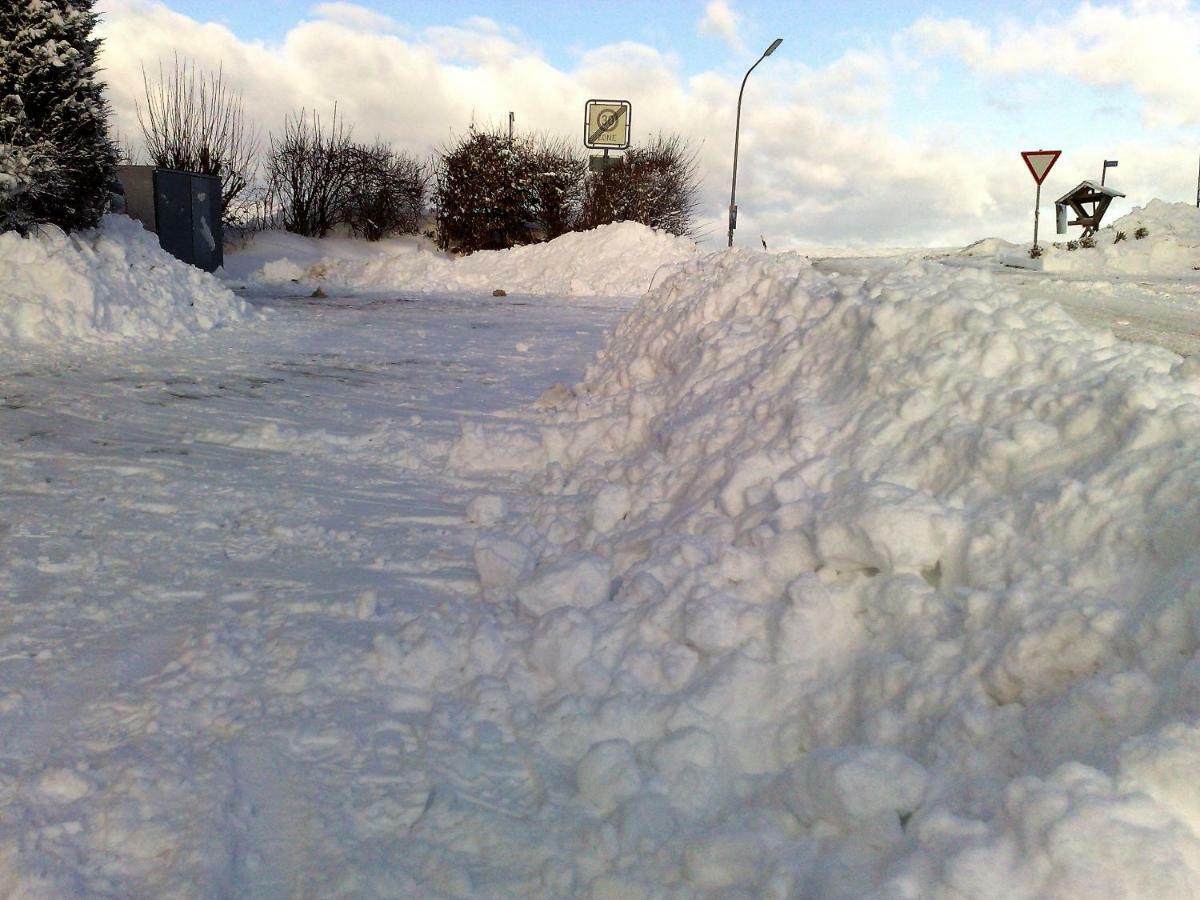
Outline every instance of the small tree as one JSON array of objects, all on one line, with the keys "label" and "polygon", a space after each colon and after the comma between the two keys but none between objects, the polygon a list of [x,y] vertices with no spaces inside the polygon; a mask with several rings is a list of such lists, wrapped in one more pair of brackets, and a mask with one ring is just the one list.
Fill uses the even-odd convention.
[{"label": "small tree", "polygon": [[306,236],[324,237],[344,219],[353,175],[354,152],[350,131],[338,117],[336,104],[327,131],[315,111],[310,116],[303,110],[286,118],[282,137],[271,136],[267,175],[270,205],[276,209],[286,230]]},{"label": "small tree", "polygon": [[154,165],[220,177],[222,186],[222,220],[229,225],[239,225],[246,216],[249,200],[247,194],[256,173],[256,163],[261,145],[261,134],[245,122],[241,93],[230,90],[224,81],[221,67],[214,73],[199,73],[194,64],[175,57],[173,71],[165,74],[160,63],[158,81],[151,83],[143,67],[143,79],[146,101],[145,113],[139,104],[136,111],[148,154]]},{"label": "small tree", "polygon": [[591,175],[586,179],[580,227],[588,228],[619,221],[634,221],[678,235],[692,235],[699,193],[696,153],[679,136],[659,136],[646,146],[629,149],[620,162]]},{"label": "small tree", "polygon": [[494,132],[479,131],[474,126],[452,147],[442,151],[437,168],[434,200],[439,246],[463,252],[510,247],[530,240],[530,226],[536,224],[537,189],[531,168],[527,142]]},{"label": "small tree", "polygon": [[350,167],[343,218],[351,232],[374,242],[389,234],[414,233],[418,231],[424,207],[428,176],[425,165],[404,153],[396,151],[388,143],[378,143],[373,146],[355,145],[349,149]]},{"label": "small tree", "polygon": [[68,230],[95,226],[108,207],[114,172],[114,151],[107,133],[108,108],[103,96],[103,84],[96,80],[95,59],[101,40],[90,37],[97,20],[92,0],[32,0],[24,2],[0,4],[0,228],[24,231],[38,223],[51,223]]}]

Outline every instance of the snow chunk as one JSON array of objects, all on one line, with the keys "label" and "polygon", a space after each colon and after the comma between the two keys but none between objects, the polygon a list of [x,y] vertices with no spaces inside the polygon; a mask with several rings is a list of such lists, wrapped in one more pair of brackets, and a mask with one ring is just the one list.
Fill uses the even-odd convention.
[{"label": "snow chunk", "polygon": [[796,815],[803,821],[822,820],[845,831],[852,831],[869,824],[876,824],[880,816],[888,816],[886,824],[898,828],[923,802],[928,785],[928,774],[922,766],[903,754],[890,749],[856,746],[812,752],[796,774],[788,801]]},{"label": "snow chunk", "polygon": [[44,773],[38,781],[38,787],[42,794],[59,803],[70,803],[80,799],[88,794],[91,789],[91,784],[77,773],[68,769],[53,769]]},{"label": "snow chunk", "polygon": [[609,812],[622,802],[637,795],[641,788],[642,777],[633,750],[628,741],[615,739],[594,743],[576,767],[576,779],[580,793],[585,800],[602,812]]},{"label": "snow chunk", "polygon": [[506,504],[503,497],[496,495],[479,495],[468,502],[465,511],[466,518],[469,523],[483,527],[491,527],[506,515]]},{"label": "snow chunk", "polygon": [[568,557],[535,572],[533,576],[519,586],[515,593],[522,608],[531,615],[539,616],[563,606],[588,608],[608,600],[611,595],[612,583],[611,562],[593,554],[581,554]]},{"label": "snow chunk", "polygon": [[500,534],[486,533],[480,535],[473,547],[474,563],[486,596],[502,591],[510,590],[524,577],[533,569],[533,556],[531,550],[524,544]]}]

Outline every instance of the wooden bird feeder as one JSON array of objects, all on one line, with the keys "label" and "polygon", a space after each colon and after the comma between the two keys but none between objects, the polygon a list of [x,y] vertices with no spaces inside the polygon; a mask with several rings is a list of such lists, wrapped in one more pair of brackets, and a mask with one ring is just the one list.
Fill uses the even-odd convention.
[{"label": "wooden bird feeder", "polygon": [[[1082,225],[1084,229],[1081,237],[1086,238],[1095,235],[1109,206],[1114,198],[1126,196],[1122,193],[1110,187],[1086,180],[1056,201],[1058,233],[1066,233],[1066,225]],[[1067,221],[1067,208],[1073,211],[1076,217],[1074,221]]]}]

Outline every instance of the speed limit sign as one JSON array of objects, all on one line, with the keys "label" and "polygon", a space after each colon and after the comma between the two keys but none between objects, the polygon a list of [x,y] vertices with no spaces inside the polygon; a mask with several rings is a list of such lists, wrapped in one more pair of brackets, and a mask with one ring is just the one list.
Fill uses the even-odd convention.
[{"label": "speed limit sign", "polygon": [[629,147],[630,133],[631,105],[628,101],[612,100],[588,100],[585,109],[585,122],[584,143],[586,147],[596,149],[625,149]]}]

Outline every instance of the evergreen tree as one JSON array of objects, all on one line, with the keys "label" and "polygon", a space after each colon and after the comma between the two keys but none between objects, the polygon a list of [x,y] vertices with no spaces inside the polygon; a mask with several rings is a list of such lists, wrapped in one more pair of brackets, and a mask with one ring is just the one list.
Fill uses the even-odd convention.
[{"label": "evergreen tree", "polygon": [[108,107],[103,96],[103,83],[96,80],[96,56],[101,41],[90,36],[96,23],[92,0],[8,0],[0,4],[0,229],[25,229],[35,223],[52,223],[68,231],[96,225],[107,208],[116,155],[107,130]]}]

